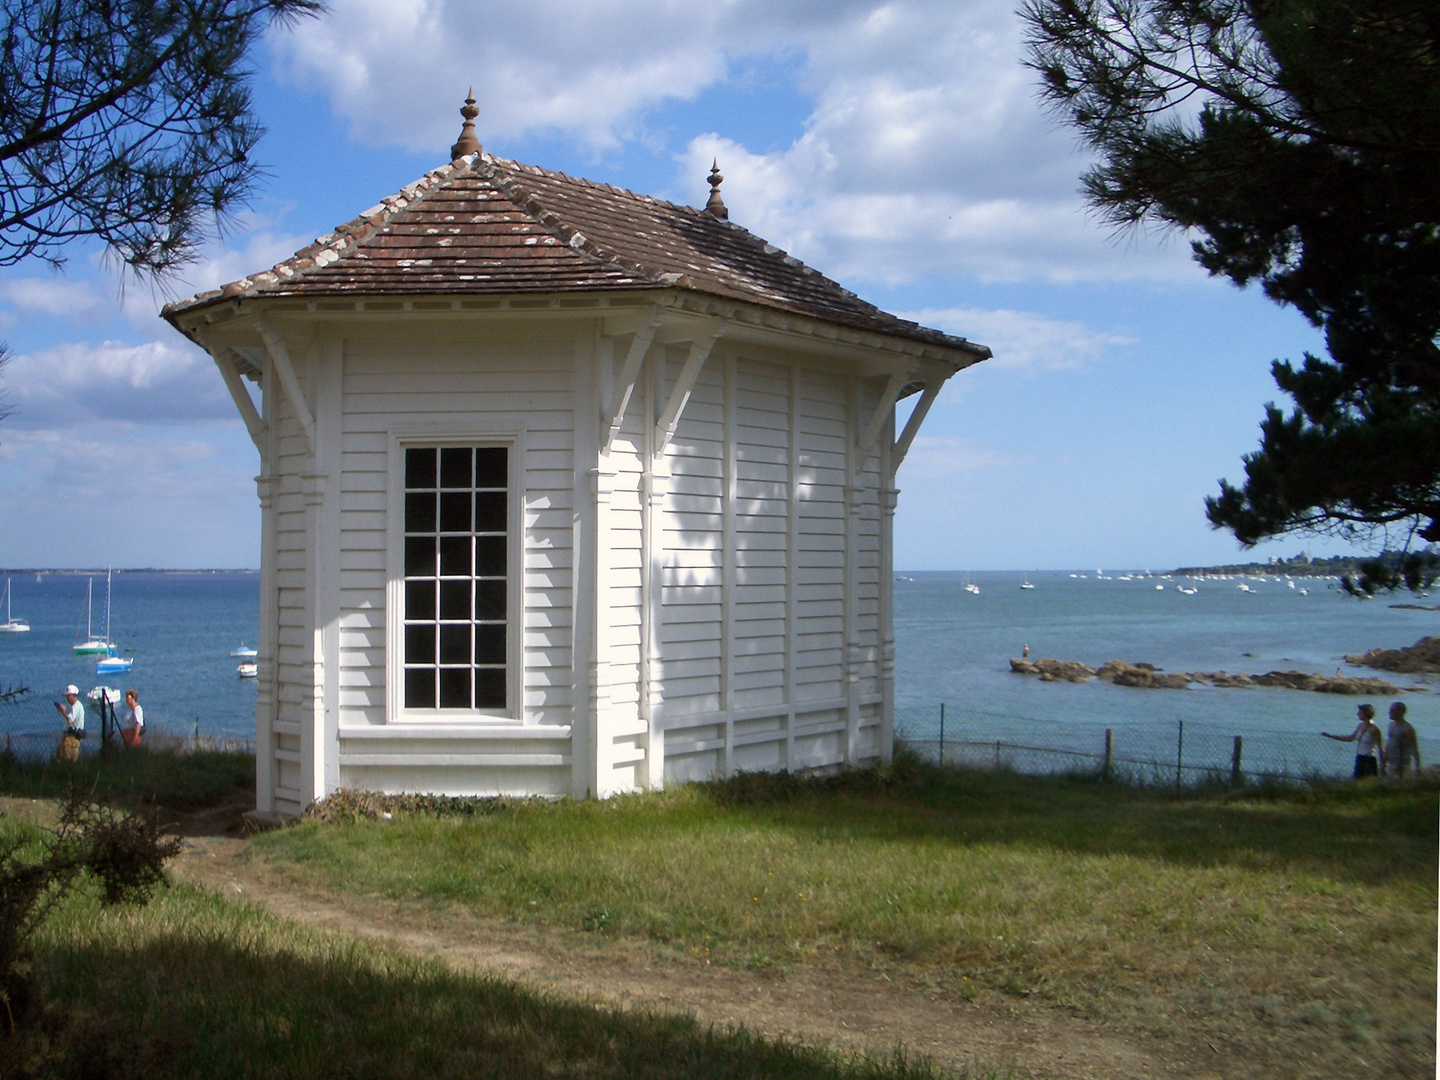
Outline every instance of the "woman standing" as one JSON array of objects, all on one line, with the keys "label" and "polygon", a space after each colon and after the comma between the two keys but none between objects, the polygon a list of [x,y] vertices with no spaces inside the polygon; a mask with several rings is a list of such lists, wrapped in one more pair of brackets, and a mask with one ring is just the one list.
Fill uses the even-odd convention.
[{"label": "woman standing", "polygon": [[1358,707],[1358,722],[1354,731],[1347,736],[1321,732],[1322,736],[1336,741],[1356,743],[1356,755],[1353,775],[1355,779],[1378,776],[1383,765],[1382,733],[1373,720],[1375,713],[1374,705],[1366,703]]},{"label": "woman standing", "polygon": [[138,691],[134,689],[126,689],[125,696],[127,711],[122,728],[122,737],[125,744],[130,747],[140,747],[144,725],[143,710],[138,701]]}]

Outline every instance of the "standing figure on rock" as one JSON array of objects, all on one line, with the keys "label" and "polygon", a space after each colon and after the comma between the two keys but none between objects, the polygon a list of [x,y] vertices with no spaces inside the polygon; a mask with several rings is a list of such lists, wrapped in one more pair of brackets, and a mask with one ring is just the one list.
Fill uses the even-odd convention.
[{"label": "standing figure on rock", "polygon": [[1374,722],[1375,708],[1369,702],[1358,706],[1358,723],[1351,735],[1338,735],[1322,731],[1322,736],[1336,741],[1356,743],[1356,754],[1353,775],[1355,779],[1378,776],[1383,766],[1384,756],[1381,731]]}]

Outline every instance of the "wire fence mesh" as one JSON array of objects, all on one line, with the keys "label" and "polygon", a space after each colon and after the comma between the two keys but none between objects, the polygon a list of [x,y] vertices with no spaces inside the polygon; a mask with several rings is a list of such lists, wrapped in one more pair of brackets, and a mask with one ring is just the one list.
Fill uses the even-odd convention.
[{"label": "wire fence mesh", "polygon": [[1093,773],[1142,784],[1191,785],[1269,781],[1296,782],[1352,775],[1355,748],[1314,734],[1249,727],[1244,730],[1226,730],[1223,724],[1159,719],[1144,723],[1095,724],[1009,716],[980,709],[938,704],[931,708],[896,708],[896,738],[930,760],[972,767],[1005,769],[1026,774]]}]

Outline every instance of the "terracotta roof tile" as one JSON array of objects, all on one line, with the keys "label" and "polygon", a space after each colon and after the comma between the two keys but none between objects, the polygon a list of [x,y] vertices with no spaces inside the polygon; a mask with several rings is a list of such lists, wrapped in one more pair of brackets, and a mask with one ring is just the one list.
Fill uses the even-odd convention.
[{"label": "terracotta roof tile", "polygon": [[273,268],[165,308],[167,316],[230,297],[280,297],[521,294],[676,287],[782,310],[850,327],[986,355],[987,349],[887,314],[742,227],[700,210],[480,153],[438,168]]}]

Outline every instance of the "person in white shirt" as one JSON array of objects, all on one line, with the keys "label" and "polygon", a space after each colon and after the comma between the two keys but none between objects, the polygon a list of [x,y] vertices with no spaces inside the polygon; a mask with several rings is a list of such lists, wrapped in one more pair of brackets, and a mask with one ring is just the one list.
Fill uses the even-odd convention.
[{"label": "person in white shirt", "polygon": [[144,727],[143,710],[138,701],[138,691],[132,688],[126,690],[125,695],[127,711],[122,728],[122,737],[125,744],[130,747],[140,747]]},{"label": "person in white shirt", "polygon": [[1358,724],[1350,735],[1337,735],[1322,731],[1322,736],[1337,741],[1356,743],[1356,755],[1353,775],[1356,780],[1380,775],[1384,762],[1384,752],[1380,728],[1374,722],[1375,709],[1373,705],[1366,703],[1358,706]]},{"label": "person in white shirt", "polygon": [[79,701],[79,691],[77,686],[72,684],[67,686],[65,693],[66,704],[62,706],[59,702],[54,703],[57,710],[65,721],[67,734],[72,734],[78,739],[84,739],[85,714],[84,707]]}]

